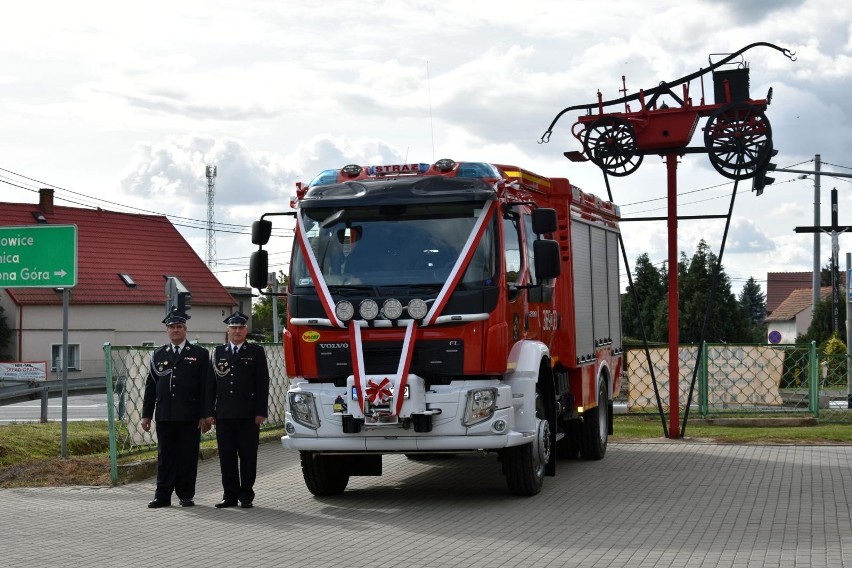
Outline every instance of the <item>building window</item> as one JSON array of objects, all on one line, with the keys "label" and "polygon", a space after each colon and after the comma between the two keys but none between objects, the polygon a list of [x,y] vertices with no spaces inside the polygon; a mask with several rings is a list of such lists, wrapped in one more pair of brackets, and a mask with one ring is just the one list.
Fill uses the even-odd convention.
[{"label": "building window", "polygon": [[136,283],[129,274],[123,273],[119,273],[119,276],[126,286],[131,288],[135,288],[137,285]]},{"label": "building window", "polygon": [[[81,370],[80,361],[80,344],[68,344],[68,370],[73,370],[77,371]],[[51,346],[52,351],[51,360],[51,371],[57,371],[62,369],[60,363],[62,355],[62,344],[55,344]]]}]

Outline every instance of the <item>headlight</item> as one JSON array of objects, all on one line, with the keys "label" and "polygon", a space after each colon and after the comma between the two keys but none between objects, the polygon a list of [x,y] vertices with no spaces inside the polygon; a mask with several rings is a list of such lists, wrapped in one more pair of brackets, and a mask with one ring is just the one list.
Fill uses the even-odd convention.
[{"label": "headlight", "polygon": [[412,299],[407,306],[407,310],[410,318],[418,320],[425,318],[428,312],[428,307],[425,301],[421,299]]},{"label": "headlight", "polygon": [[463,426],[471,426],[486,420],[490,418],[496,409],[497,403],[497,388],[483,388],[469,391],[467,395],[467,401],[463,419]]},{"label": "headlight", "polygon": [[403,310],[402,304],[399,300],[395,299],[388,299],[383,303],[382,310],[384,317],[388,319],[393,320],[399,319],[402,314]]},{"label": "headlight", "polygon": [[293,392],[289,394],[289,408],[293,420],[300,424],[313,429],[318,429],[320,425],[319,417],[317,411],[314,394],[305,392]]},{"label": "headlight", "polygon": [[374,300],[370,299],[364,299],[359,305],[359,313],[361,317],[365,320],[370,321],[374,319],[378,316],[379,310],[378,304]]},{"label": "headlight", "polygon": [[354,316],[354,307],[351,302],[346,300],[342,300],[336,304],[335,309],[335,313],[338,318],[343,322],[347,322],[351,320]]}]

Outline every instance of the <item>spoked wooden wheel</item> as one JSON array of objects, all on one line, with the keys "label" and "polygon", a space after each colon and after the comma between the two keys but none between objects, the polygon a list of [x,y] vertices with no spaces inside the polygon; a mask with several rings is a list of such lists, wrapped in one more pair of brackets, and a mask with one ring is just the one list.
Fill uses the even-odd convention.
[{"label": "spoked wooden wheel", "polygon": [[704,132],[705,144],[711,164],[722,175],[730,179],[740,180],[754,177],[755,173],[765,167],[771,158],[772,148],[771,126],[765,115],[758,107],[742,102],[736,102],[725,106],[717,110],[709,116]]},{"label": "spoked wooden wheel", "polygon": [[637,153],[636,135],[632,126],[627,120],[614,117],[606,117],[595,120],[586,129],[583,143],[585,152],[589,159],[606,172],[614,176],[620,177],[628,175],[637,169],[642,162],[643,156]]}]

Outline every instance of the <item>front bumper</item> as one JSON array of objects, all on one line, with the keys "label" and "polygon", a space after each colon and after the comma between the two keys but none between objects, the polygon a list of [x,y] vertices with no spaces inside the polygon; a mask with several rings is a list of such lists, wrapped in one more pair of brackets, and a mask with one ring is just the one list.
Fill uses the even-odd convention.
[{"label": "front bumper", "polygon": [[[490,450],[520,445],[534,441],[535,428],[520,429],[519,424],[535,424],[522,416],[534,411],[534,396],[529,397],[504,381],[492,380],[467,380],[453,381],[450,385],[432,386],[426,391],[423,379],[412,374],[408,381],[409,396],[404,400],[400,414],[390,423],[369,424],[369,420],[355,433],[344,433],[344,418],[365,419],[353,391],[351,376],[348,387],[336,387],[330,384],[295,380],[291,385],[290,393],[310,392],[314,398],[320,426],[315,429],[295,421],[289,407],[286,413],[285,427],[287,434],[281,439],[284,447],[298,450],[336,452],[390,452]],[[473,389],[486,387],[497,389],[497,408],[489,417],[481,422],[466,427],[463,422],[468,393]],[[416,432],[412,425],[412,417],[422,412],[431,413],[431,427],[429,431]]]}]

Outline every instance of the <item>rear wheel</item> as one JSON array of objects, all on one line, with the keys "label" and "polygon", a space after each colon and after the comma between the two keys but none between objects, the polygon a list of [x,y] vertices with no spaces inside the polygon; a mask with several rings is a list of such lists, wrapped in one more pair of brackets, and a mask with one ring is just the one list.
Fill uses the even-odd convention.
[{"label": "rear wheel", "polygon": [[309,491],[316,496],[329,496],[341,494],[345,489],[349,480],[349,474],[340,456],[333,456],[311,451],[300,451],[301,466],[305,483]]},{"label": "rear wheel", "polygon": [[598,391],[598,406],[584,413],[583,420],[580,451],[583,458],[589,460],[598,460],[603,458],[605,454],[608,440],[608,392],[605,380],[601,380]]}]

